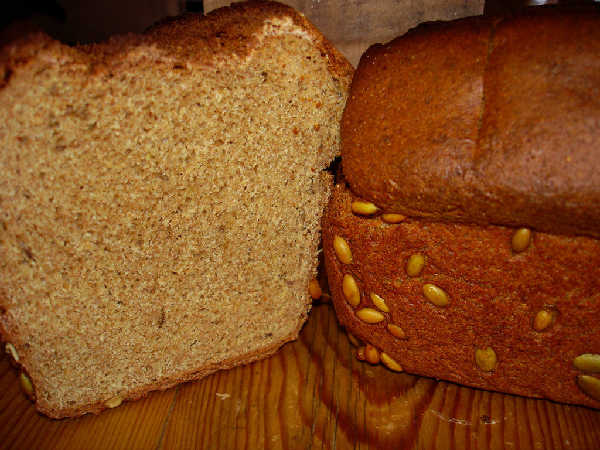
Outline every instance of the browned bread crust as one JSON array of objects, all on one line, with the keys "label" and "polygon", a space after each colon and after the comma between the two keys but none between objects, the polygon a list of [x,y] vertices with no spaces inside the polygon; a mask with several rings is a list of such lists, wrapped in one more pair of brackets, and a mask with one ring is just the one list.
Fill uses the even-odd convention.
[{"label": "browned bread crust", "polygon": [[[360,199],[351,193],[344,184],[338,184],[323,219],[323,249],[333,304],[340,322],[350,333],[396,360],[407,372],[451,381],[480,388],[600,408],[600,399],[586,395],[577,385],[577,376],[595,374],[575,368],[574,359],[581,354],[595,354],[600,360],[600,295],[598,289],[600,274],[600,242],[589,237],[570,237],[534,232],[531,245],[519,254],[511,249],[511,240],[515,229],[498,226],[476,226],[409,219],[399,224],[384,223],[380,216],[366,217],[351,213],[351,202]],[[429,282],[446,291],[449,301],[446,306],[437,306],[425,298],[422,287]],[[360,304],[353,306],[346,299],[342,286],[344,275],[352,275],[360,291]],[[475,355],[478,349],[485,350],[489,347],[495,352],[496,364],[490,372],[478,366]],[[353,261],[348,264],[341,262],[334,249],[334,236],[342,237],[349,245]],[[424,255],[425,264],[419,276],[409,277],[406,269],[409,258],[416,254]],[[382,320],[370,325],[356,315],[363,307],[378,310]],[[535,319],[540,310],[552,321],[539,332],[534,327]],[[373,292],[384,300],[390,312],[380,311],[369,296]],[[407,337],[399,340],[387,327],[390,323],[401,327]]]},{"label": "browned bread crust", "polygon": [[130,34],[114,36],[102,43],[68,47],[40,32],[30,34],[29,29],[9,29],[0,44],[0,66],[4,73],[4,83],[18,66],[27,64],[41,49],[51,47],[55,50],[57,61],[61,56],[90,65],[91,71],[106,70],[133,70],[138,63],[151,59],[154,55],[147,53],[140,53],[138,59],[126,57],[129,51],[142,46],[153,46],[168,53],[172,59],[173,66],[196,61],[211,65],[216,61],[226,60],[234,56],[240,58],[247,56],[259,43],[254,37],[264,25],[265,20],[281,18],[290,18],[295,26],[302,27],[322,52],[322,56],[328,59],[329,67],[332,73],[343,81],[353,75],[353,68],[343,55],[302,15],[292,8],[277,2],[257,0],[237,3],[212,11],[206,16],[190,13],[177,17],[166,19],[150,28],[143,34]]},{"label": "browned bread crust", "polygon": [[[268,279],[251,280],[262,287],[263,292],[257,291],[243,295],[244,286],[239,286],[241,292],[220,292],[210,300],[212,304],[227,305],[233,313],[228,317],[211,318],[212,312],[206,313],[205,286],[206,279],[197,273],[199,264],[207,259],[198,258],[186,267],[183,274],[165,267],[169,264],[176,265],[184,259],[182,248],[175,241],[181,238],[191,246],[202,244],[202,234],[207,231],[222,239],[236,224],[237,217],[228,216],[226,211],[214,220],[221,219],[220,228],[195,214],[189,222],[180,210],[159,219],[164,225],[153,232],[149,240],[134,239],[123,250],[121,261],[134,260],[140,251],[147,253],[148,270],[143,262],[133,266],[117,266],[99,269],[110,256],[92,242],[88,249],[75,248],[75,242],[64,242],[64,249],[59,235],[78,228],[105,235],[123,226],[122,215],[133,214],[132,224],[137,224],[154,211],[150,208],[141,214],[137,204],[127,202],[127,192],[116,202],[104,210],[90,211],[86,209],[103,194],[103,180],[109,180],[113,169],[100,173],[94,172],[100,158],[90,149],[85,155],[90,155],[87,179],[81,181],[81,197],[59,198],[72,187],[63,182],[78,173],[68,168],[86,164],[76,141],[74,157],[62,165],[64,172],[53,174],[54,167],[45,167],[40,175],[33,163],[26,169],[37,176],[35,186],[22,186],[28,182],[18,161],[27,157],[35,158],[34,151],[27,148],[28,136],[10,136],[5,131],[1,138],[18,140],[13,148],[6,148],[0,169],[3,174],[0,184],[0,302],[0,333],[4,342],[9,342],[17,350],[21,367],[32,379],[36,396],[36,407],[43,413],[55,418],[99,412],[112,403],[113,394],[121,401],[136,399],[155,389],[165,389],[175,384],[205,376],[215,371],[269,356],[285,343],[296,338],[310,308],[310,300],[306,287],[316,272],[319,228],[297,229],[298,224],[286,223],[285,217],[281,221],[283,227],[278,234],[296,234],[295,241],[305,241],[307,258],[294,262],[296,272],[289,275],[288,285],[284,286],[289,290],[298,282],[293,294],[286,301],[295,312],[279,321],[271,318],[273,330],[267,330],[254,342],[250,342],[248,336],[257,334],[264,326],[265,317],[270,303],[285,308],[285,303],[274,300],[282,295],[284,291],[264,290],[273,283]],[[247,82],[254,80],[256,67],[262,65],[251,60],[254,52],[263,52],[274,45],[284,53],[298,44],[296,40],[290,45],[290,35],[299,34],[305,49],[308,44],[315,65],[310,67],[311,56],[299,54],[281,56],[291,67],[277,67],[291,73],[300,59],[304,65],[299,74],[313,67],[327,84],[318,88],[320,93],[326,89],[331,95],[329,99],[301,97],[301,84],[309,82],[319,83],[319,80],[296,79],[292,77],[273,78],[287,89],[286,83],[291,79],[298,82],[286,92],[296,93],[288,103],[298,100],[301,105],[314,105],[324,111],[319,117],[319,123],[304,126],[312,117],[303,117],[295,122],[296,128],[289,126],[290,117],[282,118],[273,124],[277,132],[266,137],[263,157],[294,161],[303,161],[297,167],[304,172],[288,174],[279,173],[272,176],[287,179],[292,186],[296,178],[306,177],[306,195],[311,198],[285,198],[285,204],[300,218],[318,223],[331,187],[331,178],[321,172],[338,152],[339,134],[338,123],[353,69],[345,59],[301,14],[286,6],[272,2],[252,1],[217,10],[205,17],[191,14],[161,23],[142,35],[117,36],[104,43],[85,46],[68,47],[41,33],[28,34],[4,45],[0,51],[0,87],[5,94],[13,84],[29,77],[35,84],[37,74],[55,71],[60,82],[62,77],[67,80],[60,86],[67,95],[69,91],[69,76],[76,78],[78,88],[84,90],[86,83],[103,85],[103,80],[127,79],[133,85],[142,68],[148,72],[148,67],[156,69],[154,77],[170,79],[187,70],[200,75],[204,71],[217,80],[220,71],[236,74],[239,66],[238,80]],[[122,129],[112,133],[131,134],[131,142],[142,136],[154,139],[151,144],[132,144],[132,148],[107,149],[106,160],[113,162],[115,174],[120,168],[114,163],[121,151],[125,154],[139,152],[148,159],[165,156],[159,143],[183,131],[181,125],[172,133],[167,130],[156,130],[140,125],[141,128]],[[265,130],[258,128],[241,135],[228,137],[233,140],[239,136],[245,159],[232,161],[231,165],[215,160],[221,152],[214,151],[215,161],[201,161],[193,167],[188,167],[185,159],[176,163],[174,168],[163,166],[173,171],[156,178],[156,190],[164,189],[168,182],[185,175],[190,170],[198,172],[198,179],[202,173],[202,164],[222,164],[235,170],[234,163],[243,168],[244,161],[249,159],[254,144],[243,145],[243,140],[252,131],[258,134]],[[221,267],[213,266],[216,281],[227,273],[225,268],[230,268],[241,283],[249,280],[245,273],[252,273],[252,269],[243,265],[239,260],[229,260],[224,256],[235,255],[237,242],[225,242],[220,246],[213,244],[224,251]],[[186,142],[182,154],[192,160],[205,149],[200,133],[210,134],[211,123],[198,123],[196,127],[201,133],[192,128],[190,141],[186,135],[173,142],[173,149],[182,141]],[[178,192],[190,192],[186,198],[180,198],[182,203],[169,205],[170,210],[190,206],[202,209],[210,199],[194,196],[205,187],[190,184],[165,196],[165,204],[177,201]],[[117,115],[128,109],[127,99],[102,92],[98,99],[88,99],[90,104],[102,111],[101,118],[107,119],[106,109],[111,109]],[[142,123],[158,119],[153,110],[169,103],[168,93],[156,89],[137,100],[149,110]],[[101,378],[105,370],[114,376],[114,367],[125,360],[134,346],[145,350],[145,354],[137,353],[138,361],[132,361],[118,380],[113,378],[100,385],[95,377]],[[90,384],[85,386],[73,386],[61,381],[56,374],[70,361],[67,372],[89,371]],[[234,319],[240,312],[251,318],[244,318],[236,333],[216,335],[204,335],[204,328],[215,329],[214,325]],[[55,160],[59,160],[72,150],[68,145],[57,145],[48,138],[40,151],[41,159],[46,148],[56,150]],[[198,339],[205,345],[221,345],[221,358],[190,349]],[[25,120],[25,108],[16,101],[6,107],[11,109],[9,121],[13,124]],[[59,102],[58,88],[52,87],[39,98],[40,104],[49,109],[52,102]],[[221,86],[216,89],[198,93],[200,89],[206,88],[196,74],[193,86],[189,86],[189,91],[201,96],[219,95]],[[95,258],[100,261],[97,270],[92,271],[91,276],[106,277],[101,283],[87,279],[84,270],[89,260]],[[72,327],[72,345],[67,331],[55,333],[56,324],[65,319],[65,314]],[[175,292],[167,293],[168,288],[158,284],[157,280],[164,276],[170,277],[177,286]],[[79,282],[95,286],[97,294],[87,295],[88,291],[74,291],[72,286]],[[40,212],[40,216],[46,214],[50,218],[39,227],[32,209],[41,208],[40,204],[49,209]],[[85,120],[85,111],[76,111],[74,106],[68,105],[66,115]],[[186,342],[169,342],[186,323]],[[154,342],[165,347],[157,348],[157,353],[164,356],[162,363],[146,347]],[[146,196],[152,194],[152,182],[136,184]],[[50,173],[56,180],[49,189],[38,188],[49,178],[42,178]],[[97,223],[106,216],[112,220],[104,230],[94,229]],[[90,360],[73,362],[71,355],[81,354],[82,346],[88,352],[83,355]],[[124,305],[137,314],[126,316],[114,312]],[[50,331],[26,322],[28,317],[42,323],[46,322]],[[39,124],[40,140],[47,137],[43,135],[47,122],[45,116]],[[83,329],[108,330],[100,336],[86,334]],[[118,348],[110,348],[98,340],[102,337],[115,342]],[[145,161],[141,158],[132,164],[131,173],[144,165]],[[218,145],[225,146],[227,137],[219,135],[212,148]],[[294,281],[299,273],[298,266],[306,268],[302,282]],[[48,287],[42,298],[34,292],[45,283]],[[9,199],[16,195],[21,203],[18,207],[23,214],[14,211],[16,202]],[[140,109],[137,105],[122,117],[137,115]],[[226,350],[229,342],[241,351],[232,354]],[[46,203],[55,191],[58,206]],[[257,322],[253,322],[251,304],[259,304],[256,308]],[[258,72],[258,79],[263,75],[265,84],[270,82],[270,74]],[[305,133],[308,137],[305,142],[313,142],[310,146],[298,145]],[[128,298],[124,293],[130,288],[139,291]],[[54,285],[49,280],[57,280],[64,275],[64,283]],[[267,266],[273,261],[259,261],[255,266]],[[296,253],[292,248],[285,248],[283,255]],[[306,219],[302,214],[308,215],[317,213],[316,219]],[[182,75],[182,83],[191,83],[191,78]],[[221,118],[226,118],[233,108],[223,111]],[[240,208],[240,222],[248,212]],[[277,118],[262,118],[267,125]],[[257,199],[256,205],[241,205],[255,209],[260,206]],[[13,257],[22,259],[17,265],[11,262]],[[165,106],[165,113],[172,113],[172,106]],[[96,124],[90,124],[90,133],[96,131]],[[284,273],[277,283],[286,283]],[[176,347],[188,349],[173,354]],[[199,359],[210,363],[193,365]],[[141,381],[133,374],[148,376]],[[79,102],[76,95],[66,101]],[[225,182],[234,184],[238,181],[227,178]],[[59,297],[52,301],[46,299],[55,294]],[[247,60],[254,64],[249,70],[246,66]],[[111,202],[107,200],[96,204],[103,206]],[[264,42],[277,41],[266,48]],[[311,87],[302,92],[312,92],[317,88]],[[108,190],[115,193],[119,188],[114,186]],[[205,255],[202,248],[196,251],[198,255]],[[154,252],[163,251],[161,260]],[[90,189],[92,195],[81,201]],[[114,241],[129,239],[120,235]],[[54,249],[56,253],[52,255],[52,246],[61,241]],[[249,175],[239,168],[237,174]],[[22,150],[23,156],[11,157]],[[119,333],[123,333],[122,346],[119,340]],[[261,211],[249,211],[257,217]],[[152,180],[153,174],[146,172],[148,179]],[[107,133],[104,145],[111,140]],[[108,243],[104,251],[113,250]],[[40,284],[34,289],[28,289],[35,283]],[[9,98],[14,102],[15,94],[11,93]],[[195,316],[199,318],[197,324],[192,323]],[[164,90],[173,84],[164,83]],[[81,235],[77,238],[82,242],[86,239]],[[72,299],[82,292],[82,298]],[[98,321],[107,323],[94,324],[94,318]],[[19,195],[23,191],[27,191],[25,197]],[[133,179],[130,190],[135,190]],[[305,202],[300,207],[294,202]],[[73,373],[64,373],[66,379]],[[108,280],[109,274],[117,279]],[[71,252],[69,257],[63,258],[66,253]],[[215,192],[224,187],[216,186]],[[274,311],[273,317],[282,312]],[[51,371],[53,384],[49,382]],[[247,338],[239,339],[240,333]],[[252,185],[248,183],[247,189],[252,189]],[[82,141],[89,136],[80,136]],[[275,165],[272,159],[269,168]],[[54,347],[55,342],[63,347]],[[209,180],[209,184],[220,180]],[[188,234],[180,230],[191,230]],[[295,137],[286,140],[287,135]],[[180,107],[185,102],[182,97]],[[113,215],[116,210],[120,216]],[[293,170],[289,165],[286,170]],[[111,283],[114,288],[111,294]],[[25,279],[30,281],[21,283]]]},{"label": "browned bread crust", "polygon": [[530,227],[554,233],[600,235],[600,14],[598,8],[582,11],[565,11],[537,8],[521,16],[507,19],[475,18],[422,26],[387,44],[373,46],[364,54],[356,71],[342,123],[343,172],[353,192],[374,202],[385,210],[428,219]]}]

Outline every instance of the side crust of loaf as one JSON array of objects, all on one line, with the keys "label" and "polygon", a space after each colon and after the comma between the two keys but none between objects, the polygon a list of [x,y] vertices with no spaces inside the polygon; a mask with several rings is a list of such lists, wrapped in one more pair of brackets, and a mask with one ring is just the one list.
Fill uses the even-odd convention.
[{"label": "side crust of loaf", "polygon": [[[339,152],[339,124],[353,68],[299,12],[275,2],[251,1],[214,11],[205,17],[191,14],[156,25],[142,35],[117,36],[102,44],[68,47],[42,34],[29,34],[3,46],[0,55],[0,93],[8,119],[0,131],[6,150],[0,159],[0,335],[17,350],[21,367],[33,382],[37,409],[51,417],[58,418],[101,412],[113,398],[129,400],[222,370],[272,355],[283,344],[296,338],[311,306],[307,283],[316,275],[321,216],[332,188],[331,176],[323,171]],[[260,93],[272,95],[269,105]],[[39,108],[32,106],[34,89]]]},{"label": "side crust of loaf", "polygon": [[566,11],[550,8],[535,8],[521,16],[500,19],[476,17],[449,22],[423,25],[385,45],[372,46],[363,56],[355,74],[342,122],[343,172],[353,192],[374,202],[386,211],[431,220],[530,227],[552,233],[600,236],[600,84],[600,9]]},{"label": "side crust of loaf", "polygon": [[[586,237],[569,237],[536,232],[524,252],[514,252],[510,244],[515,229],[497,226],[486,227],[408,219],[398,224],[384,223],[379,215],[363,216],[351,213],[351,203],[360,199],[343,184],[337,184],[323,220],[323,242],[324,256],[333,303],[340,322],[354,336],[392,357],[409,373],[433,377],[479,388],[600,408],[600,400],[585,394],[578,386],[577,377],[595,374],[575,367],[574,361],[580,354],[600,355],[600,294],[597,287],[600,274],[600,242]],[[423,287],[429,283],[444,290],[448,298],[447,306],[437,306],[425,297]],[[344,275],[352,276],[360,292],[360,303],[354,307],[348,302],[343,290]],[[337,235],[348,243],[352,259],[350,263],[342,263],[334,248],[334,239]],[[411,255],[421,254],[426,262],[417,277],[407,275],[407,263]],[[492,348],[495,362],[490,370],[478,365],[475,352]],[[543,310],[552,321],[539,331],[534,328],[535,316]],[[367,323],[357,316],[365,307],[377,311],[375,323]],[[390,312],[383,312],[372,300],[371,293],[377,294],[385,303]],[[405,333],[404,339],[394,336],[387,327],[391,324],[399,326]]]}]

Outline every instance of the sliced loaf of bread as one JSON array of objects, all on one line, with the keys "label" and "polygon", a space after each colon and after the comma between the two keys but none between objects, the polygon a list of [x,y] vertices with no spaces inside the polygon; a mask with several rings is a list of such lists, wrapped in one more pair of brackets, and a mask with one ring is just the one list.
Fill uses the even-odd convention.
[{"label": "sliced loaf of bread", "polygon": [[145,34],[120,36],[98,45],[68,47],[42,34],[28,35],[3,47],[0,54],[0,221],[0,328],[6,347],[20,365],[40,411],[55,418],[100,411],[150,392],[267,356],[297,336],[311,306],[307,285],[316,272],[321,215],[331,190],[331,178],[323,171],[339,151],[339,124],[353,68],[302,15],[283,5],[267,2],[250,2],[218,10],[207,16],[187,15],[155,26]]},{"label": "sliced loaf of bread", "polygon": [[420,26],[389,43],[371,47],[360,59],[341,124],[343,172],[324,217],[323,248],[332,300],[341,324],[366,344],[356,355],[372,363],[380,361],[390,368],[485,389],[600,408],[600,160],[600,9],[581,6],[565,8],[534,8],[507,18],[477,17]]}]

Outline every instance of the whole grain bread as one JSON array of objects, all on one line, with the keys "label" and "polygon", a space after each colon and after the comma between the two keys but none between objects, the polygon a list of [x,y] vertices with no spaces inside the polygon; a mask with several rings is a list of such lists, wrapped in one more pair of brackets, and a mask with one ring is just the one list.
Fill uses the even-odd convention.
[{"label": "whole grain bread", "polygon": [[[323,232],[323,250],[332,300],[339,321],[352,335],[392,358],[407,372],[450,381],[479,388],[600,408],[600,397],[579,387],[581,379],[587,380],[600,370],[600,260],[600,243],[597,239],[534,232],[527,250],[516,253],[512,247],[513,228],[455,223],[430,222],[409,218],[398,224],[386,223],[380,214],[366,216],[352,213],[352,202],[364,200],[351,192],[343,182],[335,187],[324,217]],[[444,306],[433,304],[423,293],[427,283],[442,288],[449,302]],[[333,240],[337,236],[347,241],[352,257],[351,264],[344,264],[336,254]],[[353,278],[360,296],[360,302],[353,305],[343,287],[345,275]],[[407,268],[412,255],[422,255],[424,263],[417,275],[409,276]],[[375,323],[365,322],[360,316],[365,308],[375,311]],[[588,355],[593,367],[576,366],[575,359],[581,355]],[[481,363],[482,358],[493,363],[490,368]],[[379,296],[384,302],[372,298],[371,293]]]},{"label": "whole grain bread", "polygon": [[364,54],[356,71],[342,124],[343,172],[352,190],[388,211],[427,219],[516,226],[526,225],[550,233],[584,234],[600,238],[600,119],[600,8],[566,10],[539,7],[513,18],[475,17],[451,22],[422,25],[388,44],[373,46]]},{"label": "whole grain bread", "polygon": [[188,15],[161,23],[144,34],[120,36],[96,45],[69,47],[37,32],[5,45],[0,52],[0,145],[0,330],[10,352],[32,382],[37,409],[54,418],[94,412],[215,371],[268,356],[297,336],[311,306],[307,285],[316,272],[321,215],[330,193],[331,177],[322,171],[339,152],[339,124],[353,68],[302,15],[283,5],[269,2],[250,2],[215,11],[208,16]]},{"label": "whole grain bread", "polygon": [[373,363],[382,362],[390,368],[492,390],[600,408],[600,240],[600,49],[600,15],[597,8],[583,12],[540,8],[512,18],[474,18],[422,26],[388,44],[367,50],[355,74],[342,121],[342,175],[324,217],[324,255],[333,302],[341,324],[363,343],[356,356]]}]

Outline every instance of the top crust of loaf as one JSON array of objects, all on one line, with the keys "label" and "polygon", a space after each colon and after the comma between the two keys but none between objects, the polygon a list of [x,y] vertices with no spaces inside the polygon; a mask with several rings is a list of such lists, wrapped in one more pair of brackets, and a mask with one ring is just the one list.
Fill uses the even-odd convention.
[{"label": "top crust of loaf", "polygon": [[373,46],[364,54],[356,71],[341,126],[344,175],[355,193],[376,203],[385,210],[428,219],[528,227],[555,233],[600,236],[600,10],[564,11],[539,7],[521,16],[503,19],[479,17],[422,26],[387,44]]},{"label": "top crust of loaf", "polygon": [[343,82],[351,77],[354,69],[341,53],[327,41],[324,37],[302,14],[290,7],[276,2],[257,0],[234,4],[213,11],[205,16],[190,13],[174,18],[168,18],[150,28],[143,34],[128,34],[115,36],[103,43],[68,47],[54,40],[42,32],[32,33],[30,28],[21,33],[11,30],[0,44],[0,88],[6,83],[15,69],[31,60],[42,49],[52,47],[57,62],[79,62],[89,65],[92,73],[105,70],[132,69],[142,61],[154,60],[169,63],[174,66],[196,63],[210,66],[236,57],[241,61],[252,52],[261,36],[269,33],[268,24],[273,35],[282,30],[297,34],[297,28],[303,29],[306,37],[321,49],[322,55],[328,59],[330,72]]}]

